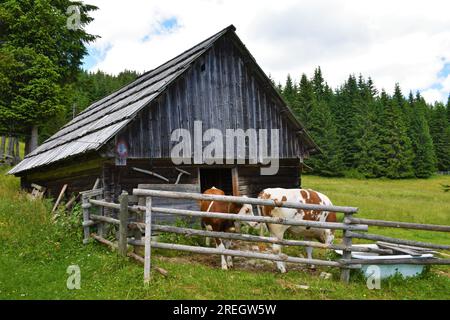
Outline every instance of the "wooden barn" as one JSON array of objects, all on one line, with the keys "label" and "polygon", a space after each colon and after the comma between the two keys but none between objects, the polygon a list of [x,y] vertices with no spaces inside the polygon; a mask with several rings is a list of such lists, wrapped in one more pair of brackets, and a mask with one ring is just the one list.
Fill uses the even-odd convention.
[{"label": "wooden barn", "polygon": [[[200,191],[215,186],[224,190],[227,194],[255,196],[263,188],[272,187],[299,188],[302,160],[319,150],[236,34],[234,26],[230,26],[158,67],[144,74],[130,84],[94,103],[63,127],[9,172],[19,177],[23,188],[30,188],[32,183],[46,187],[50,195],[57,197],[63,185],[68,184],[66,194],[91,189],[98,177],[102,183],[106,198],[116,200],[122,189],[130,192],[140,184],[171,184],[194,185]],[[194,135],[194,121],[201,121],[203,133],[210,128],[222,130],[225,137],[225,129],[279,129],[279,172],[274,175],[260,175],[261,163],[210,165],[198,163],[175,165],[170,157],[172,148],[176,142],[170,140],[174,129],[184,128]]]}]

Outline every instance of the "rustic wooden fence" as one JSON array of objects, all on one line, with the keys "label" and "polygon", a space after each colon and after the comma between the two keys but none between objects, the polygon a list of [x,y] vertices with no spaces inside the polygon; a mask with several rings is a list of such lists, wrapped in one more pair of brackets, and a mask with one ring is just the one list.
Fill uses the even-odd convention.
[{"label": "rustic wooden fence", "polygon": [[[450,246],[407,240],[399,239],[366,233],[369,225],[389,227],[450,232],[450,226],[441,226],[355,218],[358,209],[353,207],[327,206],[289,202],[278,202],[271,200],[231,196],[209,195],[194,193],[139,189],[133,189],[133,196],[123,192],[119,198],[119,203],[114,203],[100,199],[102,192],[101,188],[82,193],[82,198],[84,238],[85,243],[91,237],[118,250],[121,255],[131,257],[144,264],[144,282],[149,283],[151,265],[150,261],[152,248],[175,250],[212,255],[222,255],[280,261],[310,265],[316,265],[336,267],[341,268],[341,281],[348,283],[351,269],[361,268],[362,264],[450,264],[450,260],[433,258],[413,258],[377,261],[352,258],[352,252],[372,252],[380,254],[392,254],[394,249],[393,245],[403,246],[400,250],[408,250],[407,246],[436,249],[450,250]],[[280,240],[275,238],[245,234],[208,231],[164,225],[152,224],[152,217],[154,213],[196,217],[213,216],[236,221],[246,221],[330,229],[343,231],[342,244],[326,244],[310,241],[288,240]],[[248,216],[224,213],[209,213],[198,211],[156,207],[152,206],[153,197],[159,198],[216,201],[265,206],[283,207],[308,210],[331,211],[344,213],[344,219],[342,223],[334,223],[256,216]],[[185,245],[152,241],[152,231],[201,236],[205,237],[268,243],[292,246],[308,246],[316,248],[339,250],[343,252],[342,259],[335,261],[294,257],[283,254],[270,254],[255,252]],[[352,245],[352,238],[388,242],[384,248],[371,248]],[[117,244],[107,240],[104,236],[108,224],[119,225]],[[129,246],[144,246],[144,257],[128,250]],[[102,208],[102,214],[93,214],[89,211],[93,205]],[[118,210],[118,217],[114,218],[106,214],[106,210]],[[97,226],[97,234],[91,234],[89,229],[93,226]],[[144,222],[135,218],[140,214],[145,214]]]}]

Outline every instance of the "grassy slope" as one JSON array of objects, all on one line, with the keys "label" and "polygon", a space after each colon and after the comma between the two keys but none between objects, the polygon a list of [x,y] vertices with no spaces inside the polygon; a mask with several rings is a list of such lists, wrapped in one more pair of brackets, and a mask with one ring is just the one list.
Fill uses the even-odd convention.
[{"label": "grassy slope", "polygon": [[[134,262],[120,258],[113,252],[98,244],[81,245],[80,228],[75,224],[76,219],[64,219],[54,224],[49,214],[50,203],[27,200],[26,196],[18,191],[18,182],[16,178],[0,176],[0,299],[179,299],[333,299],[428,299],[433,298],[448,299],[450,290],[449,269],[444,267],[435,268],[421,278],[407,280],[393,279],[383,282],[381,290],[368,290],[362,278],[356,277],[348,287],[337,281],[338,269],[321,269],[314,274],[304,271],[292,271],[282,275],[270,270],[257,272],[238,268],[227,273],[215,267],[196,262],[176,263],[181,259],[187,260],[187,255],[171,258],[155,255],[153,263],[170,271],[170,277],[165,278],[155,273],[151,285],[144,289],[142,283],[142,267]],[[449,183],[450,178],[438,178],[422,181],[380,181],[336,180],[305,176],[304,187],[312,187],[327,193],[336,204],[361,206],[361,216],[449,224],[449,209],[443,204],[432,204],[447,199],[450,194],[439,194],[439,182]],[[82,278],[82,289],[73,291],[66,289],[66,268],[72,264],[80,265]],[[332,272],[336,279],[324,281],[318,277],[320,271]],[[442,235],[432,235],[433,240],[443,242],[449,240]],[[408,210],[400,210],[399,205],[404,202],[408,203]],[[383,202],[388,206],[383,210],[378,210],[377,206]],[[309,285],[309,290],[299,289],[296,285]],[[432,209],[419,208],[425,206],[433,205]],[[399,215],[401,211],[412,215]],[[409,201],[402,200],[406,196]]]}]

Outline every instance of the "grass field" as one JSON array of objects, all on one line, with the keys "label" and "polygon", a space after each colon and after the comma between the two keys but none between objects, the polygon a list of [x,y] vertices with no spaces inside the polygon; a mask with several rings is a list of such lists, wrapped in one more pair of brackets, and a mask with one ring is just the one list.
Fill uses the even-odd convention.
[{"label": "grass field", "polygon": [[[143,267],[137,263],[121,258],[104,246],[94,243],[83,246],[81,242],[81,232],[79,214],[52,221],[50,213],[51,204],[49,200],[41,201],[30,201],[20,190],[17,178],[3,175],[2,169],[0,180],[0,299],[450,299],[450,271],[448,267],[433,267],[421,277],[405,280],[398,277],[383,281],[380,290],[367,290],[364,278],[353,273],[351,283],[347,286],[339,282],[339,269],[321,268],[314,272],[303,268],[291,268],[287,274],[279,274],[271,264],[259,269],[238,260],[235,270],[225,271],[220,270],[218,258],[161,252],[154,253],[152,263],[170,271],[167,278],[155,272],[150,286],[143,287]],[[443,192],[440,184],[450,184],[450,177],[436,177],[426,180],[407,180],[403,181],[373,180],[332,179],[309,176],[304,176],[303,187],[316,189],[328,195],[335,204],[356,206],[360,208],[358,215],[362,217],[444,224],[450,224],[450,193]],[[450,244],[450,235],[441,233],[409,231],[371,228],[371,232],[406,238]],[[78,265],[81,270],[81,290],[67,290],[66,283],[68,275],[66,271],[69,265]],[[323,271],[331,272],[334,278],[326,281],[318,276]],[[331,258],[331,254],[316,250],[313,254]],[[307,285],[309,289],[301,289],[300,285]]]}]

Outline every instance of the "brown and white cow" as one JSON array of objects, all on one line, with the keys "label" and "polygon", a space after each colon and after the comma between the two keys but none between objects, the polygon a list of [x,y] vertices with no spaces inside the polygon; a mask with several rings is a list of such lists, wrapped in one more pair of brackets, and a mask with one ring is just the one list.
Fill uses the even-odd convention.
[{"label": "brown and white cow", "polygon": [[[251,211],[252,209],[251,205],[236,204],[231,202],[207,201],[201,201],[200,204],[201,211],[206,212],[228,213],[235,214],[245,214]],[[211,217],[203,217],[201,221],[202,226],[208,231],[227,232],[235,232],[235,226],[234,221],[230,220]],[[222,269],[226,270],[233,266],[231,255],[226,257],[222,255],[221,260]],[[215,238],[217,248],[222,248],[227,249],[231,246],[231,241],[227,239],[223,239]],[[208,195],[225,195],[224,191],[213,187],[202,193]]]},{"label": "brown and white cow", "polygon": [[[278,201],[285,201],[309,204],[326,205],[333,205],[327,196],[311,189],[295,189],[269,188],[264,190],[259,194],[258,198],[263,199],[270,199]],[[278,207],[264,206],[258,207],[261,216],[277,217],[312,221],[331,222],[336,222],[336,212],[294,209]],[[279,239],[283,239],[285,232],[288,230],[291,234],[301,236],[306,240],[316,240],[326,244],[331,244],[334,239],[334,235],[333,231],[329,229],[313,228],[301,226],[294,226],[274,224],[268,224],[268,228],[271,236]],[[277,262],[277,267],[282,273],[286,272],[285,262]],[[272,248],[275,254],[281,253],[281,245],[273,244]],[[308,259],[312,259],[312,247],[306,247]]]}]

